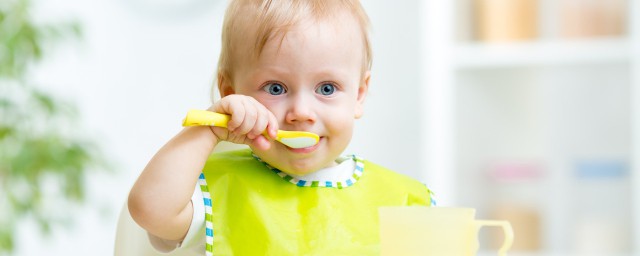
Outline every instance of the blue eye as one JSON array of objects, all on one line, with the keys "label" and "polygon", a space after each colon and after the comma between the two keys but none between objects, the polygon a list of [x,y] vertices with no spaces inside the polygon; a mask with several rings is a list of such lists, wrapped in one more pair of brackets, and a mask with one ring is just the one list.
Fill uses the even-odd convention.
[{"label": "blue eye", "polygon": [[263,86],[263,90],[267,92],[272,95],[280,95],[287,92],[283,85],[276,83],[270,83],[264,87]]},{"label": "blue eye", "polygon": [[326,84],[323,84],[316,89],[316,93],[318,93],[326,96],[331,95],[335,92],[336,89],[334,85],[329,83],[324,83]]}]

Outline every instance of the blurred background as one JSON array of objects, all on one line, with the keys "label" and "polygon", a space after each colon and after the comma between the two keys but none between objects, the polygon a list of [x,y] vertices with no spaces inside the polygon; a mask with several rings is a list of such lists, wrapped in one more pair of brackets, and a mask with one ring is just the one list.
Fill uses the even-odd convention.
[{"label": "blurred background", "polygon": [[[435,191],[438,205],[475,207],[479,218],[509,219],[515,230],[514,255],[640,255],[639,221],[637,211],[640,194],[637,163],[640,158],[640,139],[635,132],[640,126],[640,81],[640,3],[635,0],[514,0],[394,1],[370,0],[362,2],[371,19],[374,57],[371,87],[363,119],[358,121],[352,145],[344,153],[354,153],[422,181]],[[0,188],[4,196],[0,198],[0,255],[113,255],[117,222],[129,189],[150,158],[169,139],[180,130],[181,119],[189,108],[208,108],[220,43],[220,31],[226,0],[93,0],[7,0],[0,2],[0,93]],[[488,251],[501,241],[502,235],[483,229],[481,250]]]}]

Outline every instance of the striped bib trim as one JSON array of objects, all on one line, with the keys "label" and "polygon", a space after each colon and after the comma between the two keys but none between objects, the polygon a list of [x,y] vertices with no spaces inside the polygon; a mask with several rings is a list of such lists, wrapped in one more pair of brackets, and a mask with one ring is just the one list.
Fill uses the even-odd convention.
[{"label": "striped bib trim", "polygon": [[278,169],[271,166],[267,163],[262,160],[254,154],[252,154],[255,159],[262,163],[268,168],[273,171],[280,177],[285,180],[299,187],[319,187],[336,188],[340,189],[345,188],[351,186],[357,182],[363,174],[364,170],[364,160],[354,155],[348,156],[353,159],[355,163],[355,168],[354,172],[350,178],[346,180],[342,181],[311,181],[299,179],[292,176]]}]

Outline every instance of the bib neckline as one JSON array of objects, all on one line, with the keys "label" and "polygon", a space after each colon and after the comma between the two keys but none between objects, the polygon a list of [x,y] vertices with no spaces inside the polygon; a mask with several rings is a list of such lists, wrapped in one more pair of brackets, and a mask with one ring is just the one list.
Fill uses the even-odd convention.
[{"label": "bib neckline", "polygon": [[335,188],[340,189],[352,186],[359,180],[362,175],[364,171],[364,160],[354,155],[346,156],[352,159],[355,163],[355,169],[353,173],[350,178],[343,180],[339,181],[317,180],[305,180],[294,177],[270,165],[254,154],[252,152],[252,155],[255,159],[263,164],[272,171],[284,180],[299,187],[318,187]]}]

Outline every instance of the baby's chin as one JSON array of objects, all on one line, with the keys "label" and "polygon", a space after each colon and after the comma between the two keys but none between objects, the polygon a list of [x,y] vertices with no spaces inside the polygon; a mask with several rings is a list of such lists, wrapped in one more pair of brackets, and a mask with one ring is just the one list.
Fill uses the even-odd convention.
[{"label": "baby's chin", "polygon": [[326,163],[314,163],[313,160],[295,160],[291,162],[282,161],[282,159],[275,159],[277,160],[269,159],[263,159],[266,163],[275,168],[289,175],[296,176],[301,176],[313,173],[319,170],[337,165],[336,161],[330,161]]},{"label": "baby's chin", "polygon": [[252,147],[253,153],[270,166],[290,175],[297,176],[306,175],[328,167],[337,166],[336,159],[338,159],[339,155],[328,155],[320,149],[312,154],[302,155],[292,154],[288,154],[287,151],[281,152],[280,145],[271,145],[272,147],[267,150],[260,150]]}]

